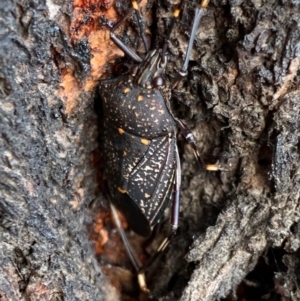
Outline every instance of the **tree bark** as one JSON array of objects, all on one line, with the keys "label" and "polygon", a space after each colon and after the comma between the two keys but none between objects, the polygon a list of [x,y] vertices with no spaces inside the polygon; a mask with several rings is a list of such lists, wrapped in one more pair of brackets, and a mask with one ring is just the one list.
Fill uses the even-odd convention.
[{"label": "tree bark", "polygon": [[[207,163],[215,163],[218,159],[221,170],[216,172],[200,171],[191,152],[179,136],[178,143],[182,159],[181,227],[164,258],[164,263],[157,263],[152,278],[152,293],[160,300],[200,300],[211,301],[232,296],[249,301],[247,293],[248,287],[263,287],[264,281],[251,272],[259,269],[265,263],[272,272],[270,277],[272,284],[262,292],[270,297],[278,296],[283,300],[300,300],[299,261],[299,198],[300,172],[299,168],[300,32],[300,1],[210,1],[197,32],[188,75],[176,89],[169,89],[172,93],[171,103],[174,115],[184,120],[194,132],[203,160]],[[115,66],[131,64],[126,59],[116,60],[124,54],[110,41],[108,29],[102,26],[103,16],[115,22],[129,10],[130,1],[50,1],[18,1],[8,0],[0,4],[2,28],[0,56],[1,60],[0,93],[1,140],[0,257],[0,300],[120,300],[119,292],[112,287],[102,272],[89,239],[89,226],[95,202],[105,207],[102,195],[101,152],[98,139],[101,129],[94,105],[98,106],[97,83],[100,79],[123,72]],[[186,1],[180,21],[175,28],[169,44],[169,63],[165,76],[168,86],[181,66],[197,1]],[[168,27],[174,1],[151,1],[140,3],[147,28],[151,29],[152,46],[161,45]],[[117,33],[121,39],[142,55],[143,49],[139,40],[135,17],[128,19]],[[279,269],[272,269],[270,262],[275,260]]]}]

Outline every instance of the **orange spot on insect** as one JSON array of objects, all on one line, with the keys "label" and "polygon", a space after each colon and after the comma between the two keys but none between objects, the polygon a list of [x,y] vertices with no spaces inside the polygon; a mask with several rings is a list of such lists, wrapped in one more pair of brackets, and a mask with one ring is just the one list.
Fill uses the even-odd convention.
[{"label": "orange spot on insect", "polygon": [[120,187],[117,188],[120,193],[125,194],[127,191],[123,189]]},{"label": "orange spot on insect", "polygon": [[138,95],[138,96],[137,100],[140,101],[144,100],[143,99],[143,96],[142,95]]},{"label": "orange spot on insect", "polygon": [[130,88],[126,87],[123,91],[124,94],[127,94],[130,90]]},{"label": "orange spot on insect", "polygon": [[173,15],[176,19],[179,15],[180,11],[180,9],[175,9],[174,13],[173,14]]},{"label": "orange spot on insect", "polygon": [[150,143],[150,141],[144,138],[141,139],[142,144],[147,145],[151,144]]},{"label": "orange spot on insect", "polygon": [[119,135],[120,133],[121,135],[125,132],[122,128],[118,128]]}]

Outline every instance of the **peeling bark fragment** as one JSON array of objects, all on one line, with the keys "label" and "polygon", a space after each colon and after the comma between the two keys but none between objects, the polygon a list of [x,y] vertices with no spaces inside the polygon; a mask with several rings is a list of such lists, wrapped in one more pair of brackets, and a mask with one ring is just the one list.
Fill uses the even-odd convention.
[{"label": "peeling bark fragment", "polygon": [[217,221],[215,226],[207,229],[206,234],[194,242],[193,246],[187,257],[188,261],[197,261],[197,266],[189,282],[188,286],[184,291],[181,300],[214,300],[218,298],[225,297],[231,292],[233,292],[232,288],[236,287],[241,281],[255,266],[259,257],[266,248],[267,242],[265,233],[269,212],[267,199],[249,197],[240,197],[229,206],[226,210],[222,212]]}]

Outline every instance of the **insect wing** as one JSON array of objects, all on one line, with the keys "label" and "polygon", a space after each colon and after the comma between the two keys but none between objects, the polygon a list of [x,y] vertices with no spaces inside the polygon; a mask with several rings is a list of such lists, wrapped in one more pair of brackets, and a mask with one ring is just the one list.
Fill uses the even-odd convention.
[{"label": "insect wing", "polygon": [[146,217],[151,226],[155,225],[161,217],[165,208],[168,204],[173,190],[173,186],[175,170],[175,145],[176,141],[174,137],[169,137],[167,136],[152,140],[146,153],[130,175],[127,188],[128,194],[135,202]]},{"label": "insect wing", "polygon": [[143,236],[148,236],[151,231],[149,222],[146,217],[142,212],[135,200],[130,197],[127,192],[130,175],[145,155],[149,147],[149,146],[141,142],[141,138],[122,131],[106,120],[104,127],[104,151],[105,173],[112,201],[124,215],[130,227],[137,233]]},{"label": "insect wing", "polygon": [[151,140],[149,140],[121,131],[112,124],[108,122],[104,128],[105,133],[104,137],[107,137],[104,142],[104,158],[106,167],[105,172],[112,199],[117,206],[125,216],[131,228],[137,233],[143,236],[148,236],[151,230],[150,226],[154,225],[161,217],[165,208],[168,204],[173,187],[175,164],[174,150],[176,141],[174,137],[166,136]]}]

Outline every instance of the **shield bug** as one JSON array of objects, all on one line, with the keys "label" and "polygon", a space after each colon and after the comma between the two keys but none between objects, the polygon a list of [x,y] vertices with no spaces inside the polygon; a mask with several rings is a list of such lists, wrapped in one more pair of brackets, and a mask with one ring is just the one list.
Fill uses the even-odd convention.
[{"label": "shield bug", "polygon": [[[163,76],[166,67],[168,56],[168,44],[175,21],[179,16],[183,1],[174,11],[172,21],[162,48],[150,50],[144,33],[141,16],[136,1],[132,1],[132,7],[136,15],[140,29],[140,33],[146,50],[146,57],[142,59],[122,42],[114,33],[116,29],[122,21],[111,27],[110,35],[112,40],[132,59],[137,63],[130,73],[113,79],[101,81],[99,87],[100,94],[103,102],[104,130],[103,134],[105,171],[111,201],[125,216],[131,229],[137,233],[146,237],[150,235],[152,227],[160,220],[171,198],[173,197],[171,214],[171,230],[169,238],[161,245],[160,250],[164,249],[172,235],[174,235],[178,227],[181,177],[181,168],[177,145],[177,133],[179,128],[188,142],[192,147],[199,164],[203,165],[198,152],[193,134],[182,121],[174,117],[164,94],[165,90]],[[200,6],[196,8],[189,42],[182,68],[177,75],[174,84],[187,74],[188,63],[197,27],[209,0],[203,0]],[[134,258],[134,253],[129,245],[125,235],[122,235],[127,250],[137,270],[141,268],[139,261]]]}]

